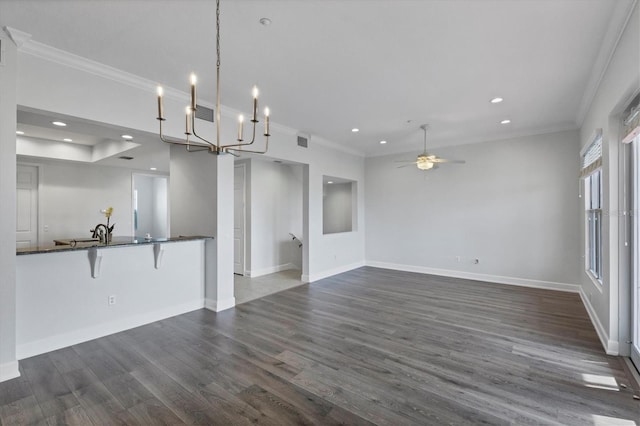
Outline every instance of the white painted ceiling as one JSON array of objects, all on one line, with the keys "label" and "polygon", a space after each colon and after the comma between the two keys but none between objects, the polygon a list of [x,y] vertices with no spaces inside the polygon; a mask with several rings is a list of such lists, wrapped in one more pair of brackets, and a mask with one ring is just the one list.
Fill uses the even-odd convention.
[{"label": "white painted ceiling", "polygon": [[[630,6],[631,0],[222,0],[222,101],[226,106],[249,112],[251,85],[258,84],[261,90],[261,102],[269,104],[274,121],[370,155],[422,150],[421,124],[429,123],[429,147],[447,146],[576,127],[592,93],[593,83],[602,70],[597,61],[608,56],[612,43],[624,23],[616,9]],[[191,70],[199,76],[199,96],[213,104],[215,71],[215,1],[198,0],[0,0],[0,24],[32,34],[33,40],[145,77],[164,85],[186,91]],[[498,95],[506,100],[494,106],[488,101]],[[269,27],[258,24],[263,16],[273,20]],[[511,119],[511,125],[500,125],[502,119]],[[352,134],[353,126],[362,130]]]}]

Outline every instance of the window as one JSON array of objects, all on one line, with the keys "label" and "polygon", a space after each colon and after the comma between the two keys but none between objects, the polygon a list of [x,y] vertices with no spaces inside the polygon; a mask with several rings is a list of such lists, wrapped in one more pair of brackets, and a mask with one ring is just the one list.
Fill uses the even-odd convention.
[{"label": "window", "polygon": [[586,265],[587,269],[594,277],[600,281],[602,280],[602,185],[602,177],[601,168],[594,172],[585,178],[585,191],[586,195],[585,200],[587,236],[586,234],[587,254],[587,258]]},{"label": "window", "polygon": [[596,279],[602,283],[602,181],[601,157],[602,149],[602,140],[601,133],[598,132],[593,143],[589,147],[584,154],[582,160],[582,171],[581,175],[584,184],[585,204],[585,221],[586,265],[587,271]]}]

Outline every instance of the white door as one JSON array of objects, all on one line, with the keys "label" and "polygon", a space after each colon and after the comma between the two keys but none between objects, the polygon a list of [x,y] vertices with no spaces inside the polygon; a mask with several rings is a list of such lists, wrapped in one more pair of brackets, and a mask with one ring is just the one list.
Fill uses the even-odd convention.
[{"label": "white door", "polygon": [[245,265],[245,164],[239,164],[234,167],[234,274],[244,275]]},{"label": "white door", "polygon": [[637,368],[640,370],[640,218],[638,214],[640,206],[640,146],[640,138],[638,137],[632,142],[633,160],[633,224],[633,235],[632,258],[633,270],[632,293],[632,313],[631,334],[632,338],[631,353],[631,358]]},{"label": "white door", "polygon": [[16,216],[16,248],[28,248],[38,246],[38,168],[34,166],[17,165]]}]

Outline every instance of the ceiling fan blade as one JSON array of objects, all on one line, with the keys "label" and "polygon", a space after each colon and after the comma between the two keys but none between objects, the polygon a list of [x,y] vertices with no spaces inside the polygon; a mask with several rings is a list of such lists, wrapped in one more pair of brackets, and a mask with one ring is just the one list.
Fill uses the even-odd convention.
[{"label": "ceiling fan blade", "polygon": [[467,162],[463,160],[452,160],[441,158],[435,158],[429,161],[436,163],[454,163],[463,164]]},{"label": "ceiling fan blade", "polygon": [[399,166],[396,167],[398,168],[402,168],[410,166],[414,166],[418,163],[414,162],[411,162],[411,163]]},{"label": "ceiling fan blade", "polygon": [[396,160],[393,162],[400,163],[406,163],[411,162],[409,163],[414,163],[417,161],[414,159],[410,160]]}]

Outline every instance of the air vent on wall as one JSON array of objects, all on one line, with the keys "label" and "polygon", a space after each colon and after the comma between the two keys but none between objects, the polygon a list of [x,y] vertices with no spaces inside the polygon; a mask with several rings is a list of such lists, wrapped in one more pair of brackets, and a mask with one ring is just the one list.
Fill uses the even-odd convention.
[{"label": "air vent on wall", "polygon": [[122,156],[118,157],[119,159],[126,160],[133,160],[134,158],[135,157],[127,156]]},{"label": "air vent on wall", "polygon": [[196,105],[196,112],[195,116],[196,118],[211,122],[214,122],[214,110],[210,108],[205,107],[201,105]]},{"label": "air vent on wall", "polygon": [[308,146],[308,138],[303,136],[297,136],[297,145],[301,147],[307,148]]}]

